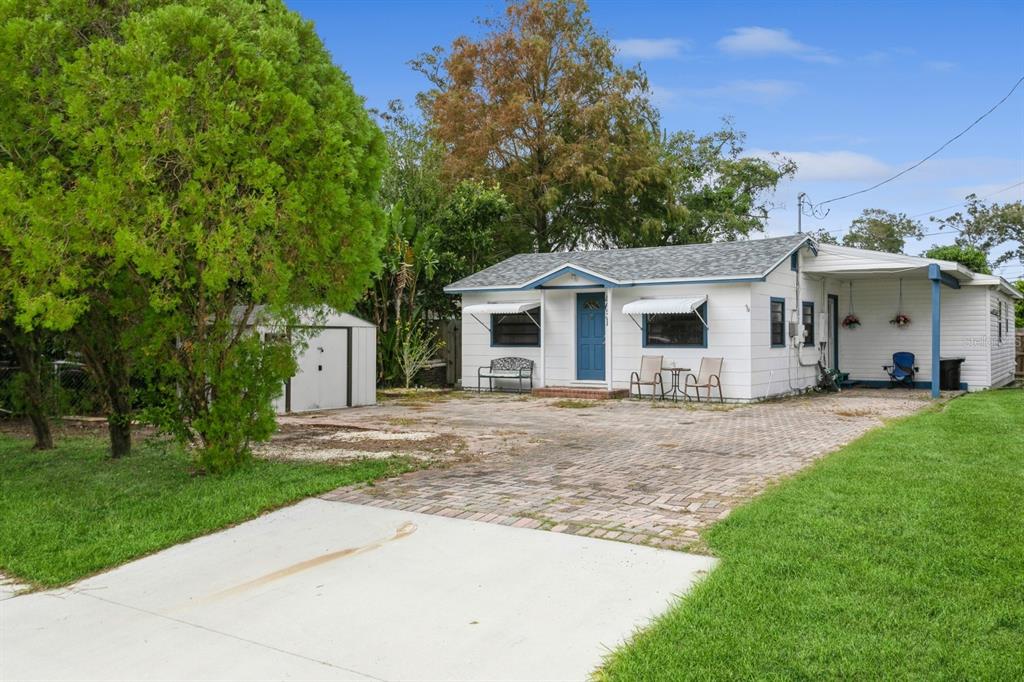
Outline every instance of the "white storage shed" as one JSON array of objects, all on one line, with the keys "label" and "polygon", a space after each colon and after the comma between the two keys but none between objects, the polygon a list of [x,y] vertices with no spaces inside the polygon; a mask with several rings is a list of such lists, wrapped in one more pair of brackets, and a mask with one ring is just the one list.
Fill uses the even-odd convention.
[{"label": "white storage shed", "polygon": [[297,357],[298,373],[285,383],[284,392],[275,404],[278,414],[370,405],[376,404],[376,326],[351,314],[330,312],[324,320],[317,320],[314,327],[292,327],[310,332],[306,349]]}]

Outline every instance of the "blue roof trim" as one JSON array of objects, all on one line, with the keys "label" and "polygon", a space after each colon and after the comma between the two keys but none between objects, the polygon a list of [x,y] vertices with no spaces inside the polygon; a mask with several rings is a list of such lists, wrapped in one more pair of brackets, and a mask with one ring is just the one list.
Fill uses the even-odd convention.
[{"label": "blue roof trim", "polygon": [[549,274],[527,284],[522,288],[526,290],[539,288],[547,282],[567,275],[572,274],[582,277],[608,288],[612,288],[621,286],[620,284],[583,271],[570,265],[567,265]]},{"label": "blue roof trim", "polygon": [[[690,280],[681,280],[612,284],[607,287],[623,288],[636,287],[678,285],[722,284],[764,282],[766,278],[762,276],[752,277]],[[445,293],[451,295],[469,293],[486,293],[530,290],[536,288],[551,290],[582,288],[593,288],[601,285],[596,283],[592,285],[570,285],[546,287],[530,284],[518,287],[473,288],[463,289],[444,289]]]},{"label": "blue roof trim", "polygon": [[[549,290],[561,290],[584,289],[593,289],[603,286],[599,284],[595,283],[593,284],[565,285],[546,285],[538,287],[538,289]],[[628,286],[632,286],[630,285],[616,285],[617,287]]]},{"label": "blue roof trim", "polygon": [[769,269],[765,276],[773,272],[784,263],[788,261],[790,264],[791,270],[799,272],[798,268],[794,267],[795,261],[800,250],[806,246],[810,248],[813,254],[817,257],[818,253],[817,246],[813,239],[809,237],[797,245],[781,260],[773,267]]}]

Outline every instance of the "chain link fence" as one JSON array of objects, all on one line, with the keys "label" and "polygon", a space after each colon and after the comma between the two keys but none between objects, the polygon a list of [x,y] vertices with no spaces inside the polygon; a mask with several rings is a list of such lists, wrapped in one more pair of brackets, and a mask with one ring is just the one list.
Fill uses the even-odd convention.
[{"label": "chain link fence", "polygon": [[[45,387],[46,398],[51,416],[59,417],[76,416],[94,416],[103,414],[102,399],[94,381],[82,363],[71,360],[53,360],[46,364]],[[14,362],[0,360],[0,417],[9,418],[18,418],[25,415],[25,398],[24,385],[25,377]]]}]

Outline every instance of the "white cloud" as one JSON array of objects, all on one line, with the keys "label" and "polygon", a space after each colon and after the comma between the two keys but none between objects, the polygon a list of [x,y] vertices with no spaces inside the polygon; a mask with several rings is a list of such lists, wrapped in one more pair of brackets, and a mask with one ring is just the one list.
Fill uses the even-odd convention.
[{"label": "white cloud", "polygon": [[758,104],[771,104],[779,102],[795,95],[801,90],[800,84],[790,81],[767,79],[763,80],[736,80],[709,87],[697,88],[668,88],[652,84],[655,102],[668,103],[688,99],[705,99],[737,101]]},{"label": "white cloud", "polygon": [[914,57],[917,53],[916,49],[904,47],[892,47],[890,48],[873,50],[859,57],[858,60],[862,62],[874,65],[880,65],[888,63],[896,59]]},{"label": "white cloud", "polygon": [[[891,168],[883,162],[868,155],[855,152],[842,150],[842,151],[815,152],[807,151],[780,151],[782,155],[793,160],[797,165],[796,180],[801,182],[824,181],[861,181],[879,179],[891,172]],[[765,158],[769,157],[769,150],[749,150],[750,155]]]},{"label": "white cloud", "polygon": [[882,50],[874,50],[860,57],[860,61],[870,64],[877,65],[886,63],[890,60],[891,56],[889,52]]},{"label": "white cloud", "polygon": [[836,63],[838,59],[819,48],[801,42],[795,39],[785,30],[754,26],[733,29],[732,33],[720,39],[717,43],[718,48],[726,53],[738,56],[755,56],[778,55],[790,56],[806,61],[828,63]]},{"label": "white cloud", "polygon": [[681,39],[673,38],[632,38],[612,41],[620,56],[641,59],[668,59],[680,57],[682,52],[690,48],[689,42]]}]

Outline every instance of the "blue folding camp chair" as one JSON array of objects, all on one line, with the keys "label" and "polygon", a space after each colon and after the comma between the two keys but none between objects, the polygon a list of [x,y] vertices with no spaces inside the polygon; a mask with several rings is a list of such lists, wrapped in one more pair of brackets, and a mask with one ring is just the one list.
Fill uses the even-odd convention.
[{"label": "blue folding camp chair", "polygon": [[892,365],[883,365],[883,370],[887,373],[890,379],[890,387],[903,384],[910,388],[914,388],[914,381],[918,367],[915,366],[915,354],[908,352],[895,352],[892,357]]}]

